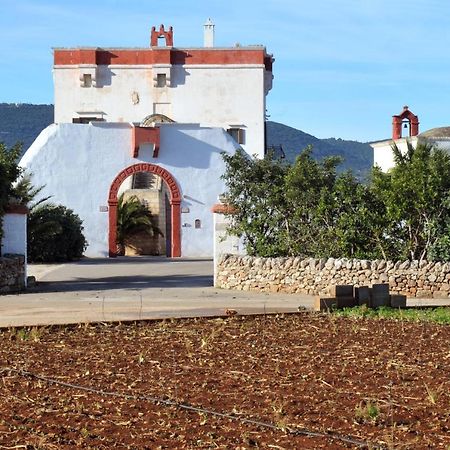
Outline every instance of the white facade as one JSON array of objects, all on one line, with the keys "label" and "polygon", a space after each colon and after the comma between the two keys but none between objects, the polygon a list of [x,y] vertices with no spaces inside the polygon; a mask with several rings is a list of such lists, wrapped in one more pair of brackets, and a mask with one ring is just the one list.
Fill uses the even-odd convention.
[{"label": "white facade", "polygon": [[226,129],[241,129],[239,144],[251,155],[265,156],[265,128],[266,96],[272,86],[272,67],[273,59],[262,46],[219,48],[213,47],[214,25],[210,21],[205,24],[205,48],[177,48],[171,46],[127,49],[107,48],[54,49],[55,123],[70,123],[94,118],[109,122],[122,122],[141,123],[145,117],[154,114],[162,114],[179,123],[198,123],[203,126],[220,127]]},{"label": "white facade", "polygon": [[73,119],[87,117],[99,117],[108,122],[130,122],[139,123],[150,114],[163,114],[180,123],[199,123],[203,126],[221,127],[225,129],[240,128],[244,129],[245,137],[241,145],[249,154],[263,156],[265,147],[264,129],[265,115],[265,66],[257,67],[214,66],[190,67],[177,66],[171,69],[171,87],[166,86],[161,88],[153,86],[153,69],[132,66],[128,67],[100,66],[97,69],[97,87],[81,87],[79,79],[79,67],[55,67],[54,73],[55,87],[55,123],[72,123]]},{"label": "white facade", "polygon": [[[51,202],[63,205],[73,210],[83,220],[84,232],[89,246],[84,255],[93,257],[108,256],[108,196],[112,182],[122,170],[137,163],[152,163],[167,170],[174,178],[181,192],[181,256],[192,257],[210,257],[213,253],[213,215],[210,210],[224,190],[224,183],[220,178],[225,168],[221,153],[233,154],[239,146],[222,128],[206,128],[193,124],[160,124],[161,143],[158,158],[152,156],[152,145],[142,145],[137,158],[131,155],[133,127],[130,123],[115,123],[93,122],[89,124],[55,124],[48,127],[42,132],[19,163],[31,173],[34,186],[45,186],[39,195],[43,197],[51,195]],[[200,220],[202,228],[194,228],[195,220]]]},{"label": "white facade", "polygon": [[394,167],[395,165],[392,147],[395,143],[402,153],[406,153],[408,141],[415,148],[418,143],[426,143],[450,152],[450,127],[443,127],[441,128],[435,128],[424,132],[417,136],[392,140],[388,140],[372,143],[371,145],[374,151],[374,165],[378,166],[385,172]]},{"label": "white facade", "polygon": [[404,138],[393,140],[389,140],[377,142],[371,144],[374,152],[374,165],[380,167],[382,171],[386,172],[390,169],[395,166],[394,155],[392,149],[392,147],[395,143],[399,149],[404,153],[406,152],[407,148],[407,143],[409,142],[416,147],[418,138],[416,137],[412,137],[410,138]]}]

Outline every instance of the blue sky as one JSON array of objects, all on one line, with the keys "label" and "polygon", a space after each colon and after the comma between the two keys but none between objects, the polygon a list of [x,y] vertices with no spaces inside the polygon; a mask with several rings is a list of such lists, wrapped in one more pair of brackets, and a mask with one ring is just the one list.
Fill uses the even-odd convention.
[{"label": "blue sky", "polygon": [[438,126],[450,125],[450,5],[448,0],[251,0],[207,0],[171,0],[166,2],[150,0],[0,0],[0,102],[53,103],[52,72],[52,47],[100,46],[143,47],[148,45],[150,27],[162,23],[173,26],[175,47],[202,46],[203,23],[210,16],[216,25],[216,46],[231,46],[238,42],[242,44],[264,44],[276,60],[274,67],[274,86],[268,97],[268,112],[273,120],[284,123],[320,137],[337,137],[366,141],[389,137],[391,132],[391,115],[400,113],[405,103],[419,116],[421,131]]}]

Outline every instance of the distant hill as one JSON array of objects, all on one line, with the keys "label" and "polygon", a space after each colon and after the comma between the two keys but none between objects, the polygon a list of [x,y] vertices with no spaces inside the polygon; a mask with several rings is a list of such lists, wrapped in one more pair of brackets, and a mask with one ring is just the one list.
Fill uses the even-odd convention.
[{"label": "distant hill", "polygon": [[357,174],[363,176],[373,166],[373,150],[368,143],[363,143],[355,141],[332,138],[324,139],[320,139],[304,132],[280,123],[268,121],[267,124],[267,145],[281,145],[288,161],[293,162],[298,154],[309,145],[313,145],[313,154],[317,159],[321,159],[325,157],[337,155],[343,157],[343,162],[341,166],[342,170],[352,169]]},{"label": "distant hill", "polygon": [[53,122],[54,112],[53,105],[14,104],[0,103],[0,142],[4,142],[9,147],[19,141],[23,143],[24,152],[32,143],[41,131]]},{"label": "distant hill", "polygon": [[[338,155],[344,158],[342,169],[351,169],[357,174],[362,175],[368,171],[373,164],[373,151],[369,144],[332,138],[326,139],[320,139],[297,129],[275,122],[267,122],[267,145],[282,145],[287,161],[293,162],[298,154],[308,145],[313,145],[313,155],[319,159],[327,156]],[[42,130],[53,122],[54,112],[53,105],[13,104],[0,103],[0,142],[4,142],[8,146],[12,146],[18,141],[23,142],[23,151],[27,149]]]}]

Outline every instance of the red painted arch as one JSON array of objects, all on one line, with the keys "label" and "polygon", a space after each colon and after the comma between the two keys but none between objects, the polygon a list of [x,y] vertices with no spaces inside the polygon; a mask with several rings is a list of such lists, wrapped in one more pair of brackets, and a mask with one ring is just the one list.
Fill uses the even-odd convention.
[{"label": "red painted arch", "polygon": [[170,192],[171,218],[172,225],[171,236],[171,257],[181,257],[181,193],[177,183],[172,175],[165,169],[159,166],[149,163],[139,163],[128,167],[121,171],[116,177],[112,183],[110,188],[108,200],[109,210],[109,257],[117,257],[117,250],[116,237],[118,192],[121,185],[126,178],[138,172],[149,172],[160,176],[166,184]]}]

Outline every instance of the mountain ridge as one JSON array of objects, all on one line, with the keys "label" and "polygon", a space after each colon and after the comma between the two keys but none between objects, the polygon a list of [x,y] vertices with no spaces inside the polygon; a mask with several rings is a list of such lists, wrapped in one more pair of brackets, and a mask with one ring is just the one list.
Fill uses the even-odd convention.
[{"label": "mountain ridge", "polygon": [[[318,159],[336,155],[342,157],[344,162],[339,166],[341,170],[351,169],[358,175],[364,175],[373,166],[373,151],[369,144],[337,138],[320,139],[312,135],[292,127],[277,122],[267,121],[267,144],[277,146],[281,145],[288,162],[292,163],[300,152],[309,145],[313,145],[313,156]],[[4,142],[9,148],[19,141],[23,143],[23,151],[26,151],[41,131],[54,121],[54,105],[17,104],[0,103],[0,142]]]}]

